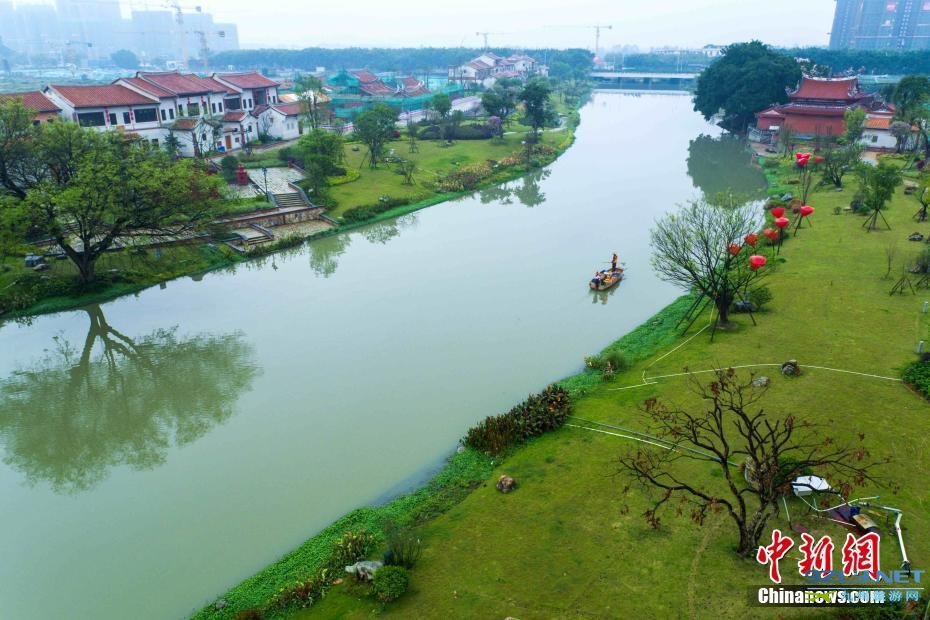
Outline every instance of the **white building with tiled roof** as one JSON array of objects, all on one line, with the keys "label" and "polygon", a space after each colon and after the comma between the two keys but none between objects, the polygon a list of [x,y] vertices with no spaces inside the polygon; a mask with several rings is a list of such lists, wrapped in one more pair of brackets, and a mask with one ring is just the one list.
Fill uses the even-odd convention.
[{"label": "white building with tiled roof", "polygon": [[[236,151],[258,138],[261,121],[276,128],[269,134],[280,139],[299,136],[298,112],[278,99],[278,83],[257,73],[216,73],[209,77],[172,72],[139,72],[131,77],[120,78],[108,85],[50,85],[42,91],[0,94],[0,100],[19,99],[36,111],[36,120],[40,122],[59,117],[103,131],[115,131],[134,134],[162,147],[173,135],[181,144],[181,155],[194,156],[206,151]],[[262,114],[269,114],[274,117],[262,120]]]},{"label": "white building with tiled roof", "polygon": [[489,88],[493,86],[497,79],[505,77],[512,77],[524,80],[534,75],[546,75],[547,71],[545,67],[536,62],[533,58],[523,54],[517,54],[504,58],[491,52],[484,52],[479,56],[462,65],[450,67],[448,74],[449,80],[467,85],[478,86]]}]

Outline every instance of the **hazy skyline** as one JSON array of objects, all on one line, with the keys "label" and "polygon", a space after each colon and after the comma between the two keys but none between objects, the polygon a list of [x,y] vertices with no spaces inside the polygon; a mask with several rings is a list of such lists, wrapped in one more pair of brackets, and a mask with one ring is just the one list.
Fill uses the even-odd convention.
[{"label": "hazy skyline", "polygon": [[[752,0],[669,0],[648,3],[642,0],[574,0],[570,2],[546,0],[472,0],[466,3],[438,2],[434,0],[401,0],[391,3],[374,0],[356,0],[349,2],[307,2],[299,0],[279,0],[270,6],[248,0],[182,0],[182,6],[191,11],[196,4],[220,21],[238,24],[241,47],[384,46],[482,46],[482,39],[476,31],[492,31],[488,42],[493,46],[522,47],[594,47],[594,31],[585,27],[598,23],[614,27],[601,33],[602,50],[617,45],[636,45],[644,49],[661,46],[695,47],[710,43],[722,44],[758,38],[771,45],[827,45],[835,4],[833,0],[785,0],[775,3]],[[122,10],[128,16],[130,9],[164,9],[165,3],[122,0]]]}]

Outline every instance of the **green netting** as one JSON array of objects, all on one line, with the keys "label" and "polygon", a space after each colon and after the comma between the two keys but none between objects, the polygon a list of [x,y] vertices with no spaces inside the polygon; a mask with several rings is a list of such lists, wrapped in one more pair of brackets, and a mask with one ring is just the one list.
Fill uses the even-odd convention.
[{"label": "green netting", "polygon": [[347,94],[331,94],[330,107],[337,118],[348,119],[362,111],[369,109],[377,103],[386,103],[401,111],[409,111],[422,109],[426,101],[432,99],[437,93],[442,92],[454,96],[461,96],[465,88],[460,84],[448,84],[442,88],[426,94],[410,97],[401,97],[397,96],[387,97]]}]

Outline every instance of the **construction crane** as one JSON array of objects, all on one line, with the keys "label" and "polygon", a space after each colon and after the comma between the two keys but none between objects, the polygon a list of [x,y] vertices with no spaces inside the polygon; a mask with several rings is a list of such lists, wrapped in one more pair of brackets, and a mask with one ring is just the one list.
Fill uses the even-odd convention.
[{"label": "construction crane", "polygon": [[488,50],[489,47],[488,42],[488,35],[507,35],[512,33],[506,32],[475,32],[476,36],[482,36],[484,45],[483,48],[484,50]]},{"label": "construction crane", "polygon": [[220,38],[225,38],[226,32],[222,30],[212,32],[208,32],[200,30],[197,30],[193,32],[199,37],[200,43],[200,53],[203,66],[203,70],[205,74],[209,75],[209,54],[210,52],[207,40],[207,34],[214,34]]},{"label": "construction crane", "polygon": [[186,38],[187,33],[184,27],[184,9],[191,9],[198,13],[202,12],[202,8],[200,5],[192,6],[181,6],[178,0],[173,0],[165,3],[164,6],[175,11],[175,20],[177,24],[180,37],[180,49],[182,66],[184,70],[189,70],[189,61]]},{"label": "construction crane", "polygon": [[613,25],[594,24],[596,25],[584,26],[565,26],[559,25],[550,27],[559,28],[573,28],[575,29],[579,28],[592,29],[595,31],[595,41],[594,52],[596,57],[600,58],[600,42],[601,30],[611,30]]},{"label": "construction crane", "polygon": [[74,40],[68,40],[65,44],[65,54],[64,63],[66,67],[70,68],[73,77],[75,76],[77,67],[75,50],[73,46],[78,46],[89,49],[94,45],[90,42]]}]

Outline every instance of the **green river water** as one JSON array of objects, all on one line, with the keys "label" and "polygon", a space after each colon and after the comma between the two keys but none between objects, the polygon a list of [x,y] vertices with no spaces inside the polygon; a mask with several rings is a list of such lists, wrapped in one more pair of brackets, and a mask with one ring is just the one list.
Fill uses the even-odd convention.
[{"label": "green river water", "polygon": [[[689,198],[731,187],[757,193],[765,182],[739,140],[726,138],[692,111],[688,95],[598,92],[583,110],[576,143],[554,165],[521,180],[229,270],[171,282],[110,303],[0,327],[0,619],[181,618],[273,560],[352,508],[377,501],[422,482],[455,447],[466,428],[482,417],[505,410],[531,392],[580,369],[583,359],[637,325],[682,293],[654,277],[649,264],[648,230],[656,217]],[[609,294],[591,294],[586,283],[615,250],[626,264],[629,278]]]}]

